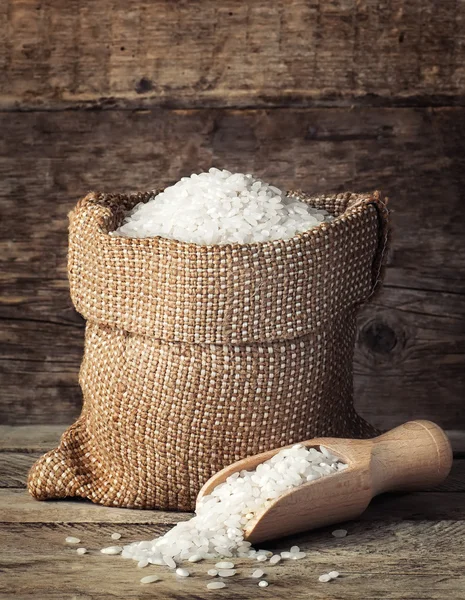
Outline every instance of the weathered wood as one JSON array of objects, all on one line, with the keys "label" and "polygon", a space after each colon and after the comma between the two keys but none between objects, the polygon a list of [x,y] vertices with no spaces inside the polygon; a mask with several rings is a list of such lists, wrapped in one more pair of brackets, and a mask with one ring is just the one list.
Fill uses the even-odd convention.
[{"label": "weathered wood", "polygon": [[45,452],[51,449],[57,445],[65,427],[58,425],[34,425],[14,426],[0,425],[0,452],[19,452],[23,453],[34,452]]},{"label": "weathered wood", "polygon": [[300,187],[310,191],[381,188],[391,196],[393,239],[384,291],[362,312],[355,364],[356,403],[361,413],[380,427],[389,428],[411,418],[430,418],[446,428],[465,429],[463,398],[465,370],[465,259],[463,193],[465,182],[465,109],[434,110],[388,109],[353,110],[319,109],[297,110],[130,111],[0,114],[1,194],[3,217],[0,221],[1,294],[0,303],[2,361],[0,419],[2,423],[68,423],[79,414],[81,399],[77,378],[83,343],[83,321],[72,309],[66,279],[67,213],[79,197],[93,187],[110,191],[146,189],[171,182],[180,176],[214,164],[254,172],[285,187]]},{"label": "weathered wood", "polygon": [[[37,501],[32,498],[25,489],[11,488],[0,488],[0,522],[17,523],[34,523],[38,522],[57,523],[73,522],[78,523],[94,522],[135,523],[157,523],[171,525],[188,517],[187,513],[124,509],[99,506],[83,500]],[[404,494],[386,494],[375,498],[365,512],[361,515],[360,520],[367,521],[410,519],[435,521],[446,519],[465,520],[465,504],[462,492],[449,492],[433,491]]]},{"label": "weathered wood", "polygon": [[[25,488],[27,476],[28,472],[35,460],[41,456],[43,452],[31,451],[0,451],[0,488]],[[455,459],[451,472],[445,482],[434,488],[434,492],[465,492],[465,459]],[[47,449],[51,448],[56,444],[52,444]]]},{"label": "weathered wood", "polygon": [[421,417],[435,421],[447,428],[465,428],[465,413],[463,406],[465,378],[461,371],[465,345],[465,298],[462,294],[434,292],[427,290],[415,290],[386,286],[382,293],[363,309],[358,321],[358,338],[354,363],[354,376],[356,404],[364,416],[383,429],[389,429],[405,421]]},{"label": "weathered wood", "polygon": [[[169,570],[153,566],[140,570],[133,561],[101,555],[100,548],[116,543],[111,538],[111,533],[120,532],[122,544],[160,536],[176,523],[188,518],[190,514],[108,508],[78,501],[36,502],[22,489],[2,489],[4,475],[15,473],[19,483],[23,486],[25,473],[21,473],[27,461],[34,458],[35,449],[55,443],[60,433],[57,428],[14,428],[1,427],[0,464],[0,571],[0,599],[82,600],[133,599],[149,597],[177,600],[184,598],[200,599],[207,597],[206,583],[211,580],[206,573],[215,561],[188,564],[192,575],[188,580],[180,580]],[[255,598],[262,593],[273,599],[318,600],[336,599],[401,600],[461,600],[465,583],[462,557],[465,552],[463,485],[465,481],[465,460],[458,460],[449,480],[456,492],[440,491],[398,495],[384,495],[375,499],[360,520],[347,523],[348,536],[342,540],[331,536],[332,527],[271,542],[265,547],[279,553],[295,543],[308,553],[302,561],[286,561],[274,566],[263,565],[270,587],[260,592],[250,574],[257,566],[253,561],[234,559],[239,574],[227,581],[227,588],[214,594],[225,598],[243,600]],[[68,535],[75,535],[90,552],[83,556],[76,555],[76,547],[64,543]],[[319,584],[318,575],[336,569],[342,574],[330,584]],[[141,586],[140,577],[157,573],[161,581],[149,586]],[[10,452],[4,448],[25,447],[22,452]]]},{"label": "weathered wood", "polygon": [[387,519],[392,520],[428,520],[433,522],[450,519],[461,521],[465,520],[465,506],[463,493],[430,491],[432,492],[423,492],[409,493],[404,495],[398,494],[386,494],[376,497],[365,512],[361,515],[360,520],[370,522]]},{"label": "weathered wood", "polygon": [[[188,513],[135,510],[103,507],[84,500],[35,501],[26,491],[23,484],[21,488],[0,488],[0,522],[16,523],[55,522],[65,523],[70,522],[82,523],[89,522],[102,523],[106,522],[125,523],[158,523],[162,525],[172,525],[189,517]],[[463,476],[460,476],[460,489],[452,491],[433,491],[404,494],[386,494],[375,498],[365,512],[361,515],[360,520],[365,521],[412,519],[435,520],[450,519],[465,520],[465,504],[463,496]],[[463,465],[459,465],[459,469],[463,470]]]},{"label": "weathered wood", "polygon": [[[65,425],[32,425],[14,426],[0,425],[0,453],[29,453],[45,452],[55,447],[59,442],[61,435],[65,429]],[[451,443],[454,453],[457,458],[462,457],[465,452],[465,431],[459,431],[454,430],[446,432]]]},{"label": "weathered wood", "polygon": [[26,484],[27,475],[32,465],[42,454],[41,452],[31,452],[27,453],[19,452],[0,452],[0,488],[24,488]]},{"label": "weathered wood", "polygon": [[172,525],[187,517],[187,513],[135,510],[99,506],[88,501],[73,500],[40,502],[33,499],[25,489],[9,488],[0,488],[0,522],[19,523],[34,523],[38,522],[51,523],[66,523],[70,522],[79,523],[103,522],[122,523],[162,523],[166,525]]},{"label": "weathered wood", "polygon": [[461,42],[465,8],[462,2],[409,0],[380,4],[374,0],[325,2],[293,1],[291,11],[287,2],[256,0],[247,2],[200,0],[193,2],[171,2],[167,0],[123,0],[96,2],[81,0],[78,4],[64,0],[3,0],[0,9],[0,109],[42,107],[54,109],[70,106],[108,108],[119,106],[258,106],[307,105],[348,106],[352,104],[440,104],[465,102],[465,46]]},{"label": "weathered wood", "polygon": [[[263,593],[272,599],[321,600],[329,598],[350,599],[433,600],[461,600],[465,583],[462,558],[465,548],[462,522],[444,521],[439,523],[413,522],[391,523],[390,522],[348,524],[349,535],[342,540],[333,538],[328,530],[315,531],[311,536],[288,539],[272,543],[268,546],[275,551],[288,550],[291,543],[296,543],[307,552],[307,557],[299,561],[284,561],[275,566],[263,565],[270,585],[264,592],[257,587],[257,581],[249,577],[257,564],[250,560],[234,560],[239,574],[226,581],[227,589],[214,592],[215,596],[242,600],[256,598]],[[61,600],[70,598],[89,599],[128,598],[199,599],[207,597],[206,585],[211,579],[206,573],[215,560],[188,565],[193,577],[186,580],[180,579],[167,569],[153,566],[140,570],[133,561],[99,554],[99,549],[112,543],[110,536],[115,530],[123,534],[122,540],[127,541],[153,538],[163,530],[156,526],[95,524],[1,524],[2,545],[0,567],[4,570],[0,583],[1,598]],[[74,547],[64,544],[66,535],[76,535],[90,553],[79,557]],[[330,584],[318,583],[318,575],[336,569],[342,574]],[[148,574],[159,574],[160,581],[149,586],[141,586],[139,579]]]},{"label": "weathered wood", "polygon": [[[79,414],[82,403],[82,397],[78,382],[78,374],[83,348],[83,330],[72,327],[64,327],[53,322],[54,316],[50,314],[51,321],[37,320],[31,315],[32,319],[18,320],[3,320],[0,336],[1,352],[3,356],[0,379],[4,387],[0,404],[0,421],[4,423],[12,422],[23,423],[63,423],[68,424]],[[54,304],[56,300],[50,295],[49,303]]]}]

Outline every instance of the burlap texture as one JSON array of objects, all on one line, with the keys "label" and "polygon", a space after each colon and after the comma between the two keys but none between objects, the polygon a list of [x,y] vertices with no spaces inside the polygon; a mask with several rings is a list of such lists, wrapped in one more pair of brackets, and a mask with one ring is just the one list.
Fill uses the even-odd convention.
[{"label": "burlap texture", "polygon": [[245,245],[202,246],[158,238],[130,239],[107,235],[121,223],[125,211],[154,193],[127,196],[90,193],[70,213],[69,276],[72,299],[77,310],[86,318],[85,351],[80,373],[84,402],[80,419],[63,434],[59,447],[43,456],[31,469],[27,487],[37,500],[78,496],[109,506],[192,510],[199,488],[215,472],[234,461],[259,452],[318,436],[369,437],[377,432],[354,412],[352,392],[352,363],[356,329],[355,322],[358,307],[372,295],[378,282],[387,238],[387,210],[378,193],[308,197],[299,192],[292,193],[316,206],[325,208],[339,218],[289,240]]}]

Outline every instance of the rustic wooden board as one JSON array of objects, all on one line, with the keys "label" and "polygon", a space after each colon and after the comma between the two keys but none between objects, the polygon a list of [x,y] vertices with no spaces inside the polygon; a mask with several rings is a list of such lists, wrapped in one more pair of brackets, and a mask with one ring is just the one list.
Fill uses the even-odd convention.
[{"label": "rustic wooden board", "polygon": [[[98,523],[102,522],[123,523],[144,523],[170,526],[189,517],[187,513],[124,509],[99,506],[83,500],[35,501],[24,488],[0,488],[0,506],[1,522],[8,523]],[[465,521],[465,504],[462,492],[418,492],[407,494],[387,494],[374,499],[367,510],[361,517],[360,521],[397,521],[406,519],[436,521],[451,519],[459,521]]]},{"label": "rustic wooden board", "polygon": [[126,509],[98,506],[88,501],[75,500],[39,502],[33,499],[24,488],[24,483],[22,488],[0,488],[0,511],[1,517],[0,522],[15,523],[66,523],[70,522],[81,523],[86,523],[110,521],[116,523],[162,523],[166,525],[172,525],[187,517],[186,513]]},{"label": "rustic wooden board", "polygon": [[3,0],[0,7],[0,108],[11,108],[88,106],[103,108],[119,106],[271,106],[316,104],[334,106],[361,104],[446,104],[463,102],[465,85],[465,46],[462,41],[465,7],[462,2],[409,0],[381,4],[373,0],[293,1],[291,11],[284,1],[252,0],[241,4],[233,0],[197,0],[193,2],[171,2],[167,0],[107,0],[102,2],[58,0]]},{"label": "rustic wooden board", "polygon": [[0,455],[0,488],[21,488],[25,487],[28,472],[33,464],[43,453],[41,452],[30,452],[26,453],[20,452],[2,452]]},{"label": "rustic wooden board", "polygon": [[[186,513],[119,509],[96,506],[90,502],[81,500],[37,502],[25,491],[27,474],[33,463],[41,454],[37,452],[19,452],[1,451],[0,457],[0,521],[13,523],[38,522],[56,523],[61,522],[103,522],[109,520],[120,523],[159,523],[167,526],[186,518]],[[465,503],[462,498],[465,491],[465,459],[456,459],[450,474],[445,482],[431,491],[406,494],[389,494],[376,498],[361,518],[368,521],[385,520],[387,515],[394,519],[408,518],[413,519],[433,520],[450,518],[465,519]]]},{"label": "rustic wooden board", "polygon": [[[166,599],[219,597],[238,599],[254,599],[263,595],[275,599],[359,599],[442,600],[446,598],[461,599],[465,583],[462,558],[465,549],[462,523],[452,521],[384,522],[348,523],[349,536],[339,541],[333,538],[328,529],[270,544],[270,550],[279,551],[288,550],[291,544],[296,543],[309,554],[302,561],[287,561],[274,566],[263,565],[270,587],[261,591],[250,575],[258,564],[251,561],[235,561],[239,574],[226,582],[228,587],[219,592],[207,592],[206,583],[211,580],[205,573],[214,561],[188,566],[193,576],[187,580],[181,580],[168,570],[157,567],[138,569],[133,561],[101,555],[98,549],[113,543],[109,537],[114,530],[122,533],[124,542],[153,538],[167,529],[154,525],[107,523],[61,523],[1,524],[2,548],[0,558],[0,568],[4,571],[0,583],[0,598],[32,599],[38,597],[45,600],[123,598],[161,598]],[[74,548],[64,544],[66,535],[76,535],[89,550],[86,556],[77,556]],[[342,576],[330,584],[322,584],[317,581],[319,575],[336,568]],[[141,586],[139,579],[150,573],[160,575],[160,582],[147,586]]]},{"label": "rustic wooden board", "polygon": [[[28,472],[33,464],[43,453],[41,452],[18,452],[4,451],[0,453],[0,488],[24,488]],[[435,492],[465,492],[465,459],[456,459],[451,472],[447,480],[442,484],[435,488]]]},{"label": "rustic wooden board", "polygon": [[[213,561],[189,565],[193,577],[181,581],[172,572],[154,566],[141,570],[132,561],[102,555],[98,550],[114,543],[109,536],[116,531],[122,534],[121,543],[153,538],[164,533],[176,522],[188,518],[189,514],[107,508],[80,501],[36,502],[23,489],[5,488],[5,477],[12,474],[16,464],[18,485],[25,486],[24,460],[32,460],[38,447],[56,441],[57,428],[24,427],[17,429],[1,427],[3,447],[24,449],[14,452],[4,449],[0,453],[0,572],[0,598],[23,600],[90,600],[159,598],[168,599],[219,597],[241,600],[254,600],[262,594],[274,599],[339,600],[352,599],[425,600],[462,599],[465,582],[462,557],[465,551],[463,490],[465,483],[464,460],[455,461],[453,474],[443,486],[444,492],[384,495],[375,500],[360,520],[347,523],[348,537],[337,540],[330,534],[332,527],[268,543],[267,547],[278,553],[297,543],[308,554],[302,561],[288,561],[275,566],[263,565],[270,586],[262,591],[249,576],[258,563],[250,561],[235,561],[239,572],[222,592],[206,592],[207,570]],[[76,535],[90,552],[84,556],[77,556],[76,547],[64,544],[67,535]],[[342,576],[330,584],[322,584],[317,581],[319,575],[336,568]],[[140,585],[140,577],[157,572],[160,582],[146,586]],[[446,491],[449,484],[456,492]],[[18,462],[19,454],[25,459]]]},{"label": "rustic wooden board", "polygon": [[0,452],[9,452],[34,453],[45,452],[53,448],[57,445],[65,427],[61,425],[32,425],[14,426],[0,425]]},{"label": "rustic wooden board", "polygon": [[299,187],[312,191],[381,188],[391,196],[393,239],[384,291],[360,314],[360,331],[355,361],[355,382],[357,405],[361,413],[380,427],[389,427],[413,417],[434,419],[447,428],[465,430],[463,395],[465,372],[465,255],[463,193],[465,182],[465,108],[426,110],[400,109],[212,110],[182,110],[0,113],[0,165],[2,218],[0,222],[0,258],[2,262],[0,304],[2,361],[0,419],[4,423],[69,423],[78,415],[81,399],[77,378],[83,343],[83,321],[70,304],[66,274],[67,213],[79,197],[92,188],[110,191],[144,189],[169,183],[182,175],[214,164],[254,172],[285,187]]}]

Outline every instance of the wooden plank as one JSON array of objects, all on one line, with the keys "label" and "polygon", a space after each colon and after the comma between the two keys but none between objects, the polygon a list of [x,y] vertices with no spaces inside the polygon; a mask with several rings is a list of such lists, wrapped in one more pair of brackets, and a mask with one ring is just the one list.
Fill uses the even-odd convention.
[{"label": "wooden plank", "polygon": [[[458,427],[465,428],[465,412],[463,408],[463,397],[465,386],[465,375],[461,372],[465,346],[465,297],[461,294],[452,294],[426,290],[414,290],[387,286],[373,301],[362,310],[358,320],[358,337],[354,362],[354,380],[356,404],[363,416],[382,429],[390,429],[407,420],[426,418],[437,422],[446,428]],[[443,400],[449,405],[445,411]]]},{"label": "wooden plank", "polygon": [[[57,446],[62,433],[65,429],[65,426],[59,425],[34,425],[12,426],[0,425],[0,453],[5,452],[31,453],[45,452]],[[461,457],[465,452],[465,431],[454,431],[446,431],[456,456]]]},{"label": "wooden plank", "polygon": [[465,508],[464,497],[462,493],[430,491],[432,492],[420,492],[401,494],[386,494],[376,497],[365,512],[361,515],[360,520],[369,522],[386,519],[395,521],[402,520],[427,520],[432,522],[450,519],[460,521],[465,520]]},{"label": "wooden plank", "polygon": [[[0,453],[0,488],[26,488],[26,483],[27,475],[32,465],[42,454],[42,452],[6,452],[4,451]],[[465,492],[465,459],[455,459],[450,475],[444,483],[434,489],[437,492]]]},{"label": "wooden plank", "polygon": [[[343,110],[335,109],[277,110],[174,110],[0,114],[0,155],[1,198],[5,216],[0,223],[1,290],[0,306],[2,354],[0,420],[5,424],[68,423],[78,415],[81,401],[76,379],[82,352],[83,322],[70,305],[66,277],[66,248],[67,214],[79,196],[91,189],[120,190],[149,189],[175,181],[180,176],[214,164],[253,172],[284,187],[302,188],[313,191],[381,188],[391,196],[393,239],[384,291],[362,312],[355,362],[355,385],[358,410],[376,425],[387,428],[413,417],[431,418],[446,428],[465,430],[465,415],[462,407],[465,372],[465,247],[463,233],[465,222],[462,194],[465,184],[465,112],[464,108],[434,110],[388,109]],[[15,218],[17,206],[21,206],[21,219]]]},{"label": "wooden plank", "polygon": [[293,1],[291,11],[284,1],[254,0],[247,2],[204,0],[174,3],[167,0],[108,0],[98,3],[82,0],[78,4],[64,0],[4,0],[0,9],[0,109],[82,107],[112,108],[116,106],[261,106],[304,105],[349,106],[353,104],[452,104],[464,102],[465,80],[463,30],[465,7],[462,2],[409,0],[380,4],[374,0],[326,2]]},{"label": "wooden plank", "polygon": [[20,452],[24,453],[31,452],[45,452],[51,449],[57,445],[61,435],[65,429],[65,426],[55,425],[45,425],[35,426],[37,425],[12,426],[0,425],[0,452]]},{"label": "wooden plank", "polygon": [[[19,320],[14,319],[3,321],[4,326],[0,338],[3,343],[1,380],[5,386],[0,403],[0,420],[5,423],[13,422],[22,423],[47,422],[68,424],[79,415],[82,403],[82,395],[78,383],[78,374],[83,348],[83,328],[63,327],[52,320],[57,317],[51,316],[51,321],[36,320],[35,315],[31,314],[31,319]],[[49,296],[49,302],[54,303],[53,296]],[[10,288],[13,294],[15,288]]]},{"label": "wooden plank", "polygon": [[[44,501],[35,501],[25,489],[11,488],[0,488],[0,522],[11,523],[45,523],[66,522],[85,523],[89,522],[100,523],[106,522],[123,523],[158,523],[171,525],[188,517],[186,513],[136,510],[120,508],[112,508],[95,505],[88,501],[74,500]],[[374,499],[360,519],[364,521],[392,520],[407,519],[436,521],[444,519],[465,520],[465,505],[463,493],[457,492],[420,492],[405,494],[386,494]]]},{"label": "wooden plank", "polygon": [[[256,565],[252,560],[234,560],[239,574],[227,581],[227,589],[214,592],[215,596],[241,600],[255,598],[263,593],[272,599],[285,600],[290,597],[296,600],[354,599],[425,600],[462,599],[465,582],[462,558],[465,548],[462,522],[444,521],[438,523],[420,522],[380,523],[357,523],[350,525],[349,536],[339,541],[330,535],[330,529],[269,544],[271,549],[277,551],[287,550],[295,542],[308,553],[304,560],[284,561],[275,566],[263,566],[270,585],[264,592],[250,576]],[[115,530],[123,533],[123,541],[151,539],[161,532],[160,528],[150,525],[76,524],[0,524],[2,540],[0,598],[16,598],[31,600],[38,597],[48,600],[78,599],[139,598],[151,597],[167,599],[205,598],[207,594],[206,584],[212,579],[205,574],[215,560],[188,565],[193,577],[183,581],[168,570],[153,566],[139,570],[133,561],[99,554],[99,549],[111,542],[110,535]],[[75,549],[64,544],[65,537],[70,534],[77,535],[90,553],[77,557]],[[318,575],[336,569],[342,575],[330,584],[318,583]],[[149,573],[159,575],[160,581],[149,586],[141,586],[139,579]]]},{"label": "wooden plank", "polygon": [[26,486],[27,475],[32,465],[43,454],[40,452],[29,452],[25,453],[21,452],[0,452],[0,488],[25,488]]},{"label": "wooden plank", "polygon": [[25,489],[3,488],[0,492],[0,522],[11,523],[35,523],[39,522],[50,523],[96,523],[101,522],[124,523],[160,523],[166,525],[172,525],[186,518],[188,514],[184,513],[127,509],[99,506],[88,501],[73,500],[41,502],[34,500]]}]

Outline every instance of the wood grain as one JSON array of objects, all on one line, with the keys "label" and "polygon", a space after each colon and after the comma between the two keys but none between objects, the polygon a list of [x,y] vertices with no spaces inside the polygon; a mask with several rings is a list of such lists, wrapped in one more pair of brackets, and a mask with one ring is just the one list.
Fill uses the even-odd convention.
[{"label": "wood grain", "polygon": [[[357,599],[361,597],[369,599],[428,600],[461,599],[465,580],[461,555],[465,550],[462,523],[448,521],[432,523],[426,521],[394,523],[380,521],[376,523],[354,523],[348,525],[349,535],[342,540],[333,539],[329,530],[321,530],[309,536],[278,541],[268,545],[274,551],[288,550],[291,544],[296,543],[308,553],[305,559],[298,561],[287,561],[274,566],[263,566],[271,586],[263,593],[250,576],[256,565],[252,561],[234,560],[239,574],[227,581],[227,588],[213,596],[237,599],[253,599],[264,593],[271,598],[284,600],[290,597],[296,600],[339,598]],[[151,539],[161,533],[161,528],[152,525],[96,524],[18,524],[0,524],[2,543],[0,566],[4,572],[0,581],[0,598],[17,598],[32,599],[32,582],[35,596],[47,600],[128,598],[199,599],[207,597],[208,568],[212,568],[214,561],[188,565],[193,577],[183,581],[167,570],[156,566],[138,570],[133,561],[99,554],[99,549],[111,543],[110,535],[114,531],[122,532],[124,541]],[[76,535],[89,550],[88,555],[77,556],[74,548],[63,543],[66,535]],[[328,586],[317,582],[318,576],[336,568],[342,576]],[[150,586],[141,586],[139,579],[150,573],[160,575],[160,581]]]},{"label": "wood grain", "polygon": [[25,489],[15,488],[0,488],[0,506],[1,522],[12,523],[66,523],[70,522],[81,523],[103,522],[108,521],[114,523],[162,523],[166,525],[172,525],[186,518],[187,514],[171,512],[135,510],[99,506],[90,502],[77,500],[57,501],[48,501],[40,502],[33,499]]},{"label": "wood grain", "polygon": [[43,452],[30,452],[26,453],[22,452],[2,452],[0,455],[0,488],[23,488],[26,484],[27,474],[35,461],[42,456]]},{"label": "wood grain", "polygon": [[[285,187],[301,187],[309,191],[382,189],[391,197],[393,238],[384,290],[361,314],[355,364],[355,385],[358,410],[376,425],[388,428],[412,418],[430,418],[446,428],[465,430],[463,399],[465,372],[465,255],[463,193],[465,186],[465,108],[427,110],[375,109],[173,110],[84,112],[44,112],[0,114],[0,176],[2,180],[0,234],[1,285],[0,304],[2,358],[0,420],[6,424],[46,423],[67,424],[79,414],[81,398],[76,379],[82,354],[83,322],[70,303],[66,274],[67,213],[79,197],[92,188],[113,191],[148,189],[175,181],[180,175],[215,165],[253,172]],[[21,206],[21,219],[14,215]]]},{"label": "wood grain", "polygon": [[109,108],[120,106],[134,107],[163,105],[172,107],[215,106],[299,106],[304,105],[349,106],[353,104],[408,105],[455,104],[464,102],[465,78],[463,32],[465,8],[462,2],[446,1],[399,0],[381,5],[374,0],[340,0],[329,2],[293,1],[291,10],[285,1],[251,0],[247,2],[204,0],[173,2],[166,0],[118,0],[101,2],[57,0],[3,0],[0,9],[0,108],[10,109],[86,107]]},{"label": "wood grain", "polygon": [[11,452],[31,453],[36,452],[45,452],[55,447],[58,443],[61,435],[65,429],[64,426],[56,425],[32,425],[14,426],[0,425],[0,452],[6,453]]},{"label": "wood grain", "polygon": [[[36,501],[25,491],[23,483],[21,488],[0,488],[0,522],[11,523],[99,523],[103,522],[118,523],[144,523],[170,526],[189,517],[188,513],[124,509],[100,506],[84,500]],[[367,510],[361,515],[360,520],[369,522],[389,519],[396,520],[408,519],[433,521],[446,519],[465,520],[465,504],[462,492],[432,491],[403,494],[385,494],[374,499]],[[460,477],[460,487],[464,485]]]},{"label": "wood grain", "polygon": [[[0,425],[0,452],[20,452],[24,453],[35,452],[45,452],[55,447],[59,442],[59,440],[66,427],[63,425],[26,425],[16,426]],[[462,458],[465,453],[465,433],[457,430],[447,430],[446,433],[451,443],[456,458]]]},{"label": "wood grain", "polygon": [[[253,562],[235,560],[238,572],[223,591],[216,592],[215,596],[238,600],[255,599],[262,593],[273,599],[318,600],[336,599],[401,600],[462,600],[465,582],[462,559],[465,550],[463,530],[465,517],[463,460],[458,460],[448,481],[453,483],[454,491],[383,495],[375,499],[359,520],[344,524],[349,536],[337,540],[329,534],[334,527],[271,542],[266,547],[279,553],[295,543],[308,553],[304,560],[283,562],[275,566],[263,566],[270,585],[264,592],[250,576],[256,566]],[[122,533],[121,544],[153,538],[164,533],[175,523],[188,518],[189,514],[107,508],[80,501],[36,502],[22,489],[4,487],[5,477],[15,472],[19,486],[25,485],[25,461],[32,459],[36,448],[54,441],[59,432],[49,427],[0,428],[7,441],[6,447],[24,449],[13,453],[4,449],[0,454],[0,571],[0,598],[26,600],[101,600],[125,598],[201,599],[206,597],[207,570],[214,560],[188,566],[193,576],[187,581],[180,580],[171,572],[154,566],[140,571],[132,561],[102,555],[98,550],[112,543],[111,533]],[[76,535],[90,552],[84,556],[77,556],[76,547],[65,544],[67,535]],[[318,575],[335,569],[341,573],[340,578],[328,585],[318,583]],[[149,586],[141,586],[140,577],[157,572],[161,581]]]}]

